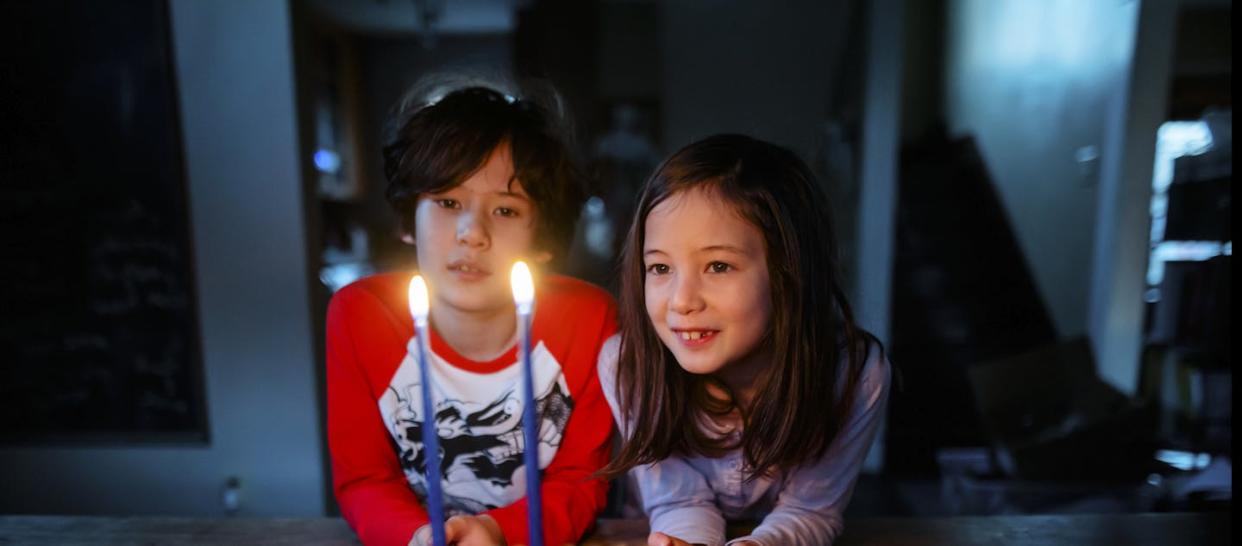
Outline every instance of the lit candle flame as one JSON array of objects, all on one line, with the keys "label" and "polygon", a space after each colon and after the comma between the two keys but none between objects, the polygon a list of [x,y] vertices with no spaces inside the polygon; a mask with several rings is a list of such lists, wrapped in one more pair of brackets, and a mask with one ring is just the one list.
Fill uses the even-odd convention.
[{"label": "lit candle flame", "polygon": [[510,278],[517,314],[517,331],[519,350],[519,359],[522,376],[522,423],[524,447],[522,456],[526,474],[526,489],[529,545],[534,546],[543,546],[543,532],[541,481],[538,456],[540,418],[537,414],[537,402],[534,395],[534,376],[531,358],[531,326],[534,298],[534,286],[530,270],[524,262],[518,261],[513,265]]},{"label": "lit candle flame", "polygon": [[518,261],[514,265],[511,271],[511,285],[515,303],[518,307],[520,312],[529,312],[531,306],[534,300],[534,288],[531,273],[527,265],[522,261]]},{"label": "lit candle flame", "polygon": [[429,300],[427,286],[421,275],[415,275],[410,282],[409,287],[409,305],[411,314],[416,321],[425,321],[429,312]]}]

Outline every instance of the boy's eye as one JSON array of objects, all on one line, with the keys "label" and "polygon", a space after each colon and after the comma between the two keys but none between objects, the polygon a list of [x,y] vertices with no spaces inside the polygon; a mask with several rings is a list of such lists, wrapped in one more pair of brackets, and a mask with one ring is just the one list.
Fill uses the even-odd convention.
[{"label": "boy's eye", "polygon": [[499,216],[506,217],[516,217],[520,215],[517,210],[512,208],[504,207],[500,207],[495,210],[495,214]]},{"label": "boy's eye", "polygon": [[454,199],[450,199],[445,198],[441,199],[437,199],[434,201],[439,207],[449,209],[453,209],[460,208],[460,203]]},{"label": "boy's eye", "polygon": [[669,268],[666,264],[658,264],[653,264],[647,267],[647,271],[649,274],[660,275],[668,274]]},{"label": "boy's eye", "polygon": [[733,268],[728,263],[718,262],[711,262],[708,267],[712,273],[723,273],[727,272]]}]

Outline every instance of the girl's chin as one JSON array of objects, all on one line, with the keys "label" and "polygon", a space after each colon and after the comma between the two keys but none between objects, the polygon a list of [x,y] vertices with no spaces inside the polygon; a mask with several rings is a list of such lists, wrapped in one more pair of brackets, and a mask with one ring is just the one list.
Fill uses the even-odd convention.
[{"label": "girl's chin", "polygon": [[691,355],[685,359],[674,350],[674,356],[678,358],[678,363],[681,368],[689,373],[697,375],[707,375],[715,373],[721,369],[721,365],[717,362],[701,357],[701,355]]}]

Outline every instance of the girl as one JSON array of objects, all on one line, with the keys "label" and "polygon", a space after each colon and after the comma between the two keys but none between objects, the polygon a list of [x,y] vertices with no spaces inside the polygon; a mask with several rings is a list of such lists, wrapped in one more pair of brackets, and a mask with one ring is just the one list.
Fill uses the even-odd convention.
[{"label": "girl", "polygon": [[650,545],[723,544],[726,519],[762,520],[752,533],[729,544],[792,545],[829,545],[842,530],[842,516],[858,472],[879,425],[889,385],[889,366],[876,339],[857,327],[835,271],[836,248],[827,198],[808,168],[790,151],[742,135],[718,135],[689,145],[668,158],[645,184],[622,257],[620,304],[621,332],[600,352],[600,380],[625,439],[617,458],[601,472],[612,477],[631,469],[651,525]]}]

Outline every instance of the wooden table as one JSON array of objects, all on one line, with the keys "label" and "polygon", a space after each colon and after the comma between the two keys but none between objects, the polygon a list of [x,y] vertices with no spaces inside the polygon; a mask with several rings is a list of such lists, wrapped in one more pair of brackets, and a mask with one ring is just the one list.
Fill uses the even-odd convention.
[{"label": "wooden table", "polygon": [[[1160,545],[1226,545],[1230,543],[1229,512],[1206,514],[1050,515],[935,518],[870,518],[847,521],[847,530],[835,546],[1011,545],[1016,546],[1051,545]],[[244,544],[351,545],[359,543],[343,520],[331,518],[235,518],[225,519],[150,517],[41,516],[9,516],[0,516],[0,544],[52,544],[69,546],[87,544],[182,544],[205,545]],[[592,536],[582,544],[590,546],[645,546],[646,522],[641,520],[601,520]]]}]

